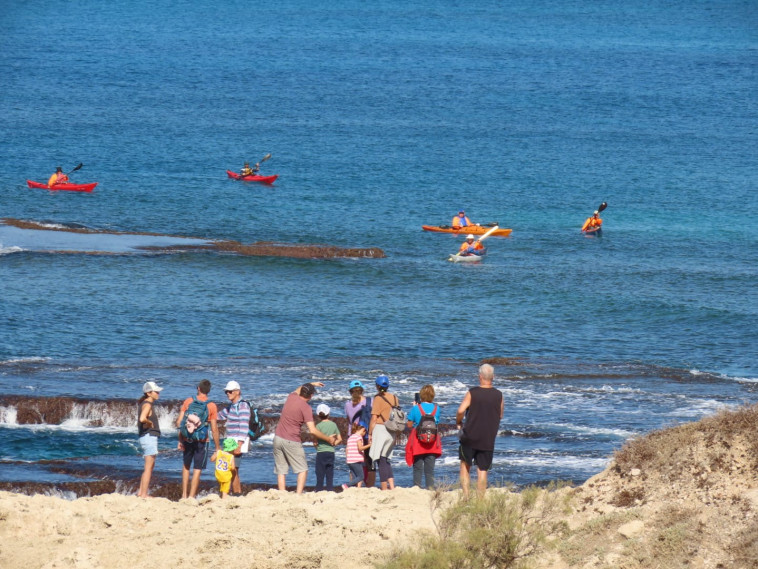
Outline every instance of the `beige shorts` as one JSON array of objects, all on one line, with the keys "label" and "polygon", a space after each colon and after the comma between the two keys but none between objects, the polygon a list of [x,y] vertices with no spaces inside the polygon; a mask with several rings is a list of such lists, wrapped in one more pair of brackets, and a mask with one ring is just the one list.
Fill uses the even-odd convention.
[{"label": "beige shorts", "polygon": [[278,475],[286,475],[290,468],[295,475],[308,470],[305,452],[302,443],[292,441],[275,436],[273,442],[273,454],[275,466],[274,473]]}]

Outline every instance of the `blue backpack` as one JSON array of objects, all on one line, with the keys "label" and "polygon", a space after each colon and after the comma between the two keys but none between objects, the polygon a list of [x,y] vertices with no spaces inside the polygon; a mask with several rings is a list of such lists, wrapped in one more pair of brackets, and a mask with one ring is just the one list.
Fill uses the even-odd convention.
[{"label": "blue backpack", "polygon": [[209,415],[208,406],[208,401],[201,401],[195,396],[189,405],[182,419],[180,427],[180,431],[184,440],[192,442],[199,441],[203,441],[208,439],[208,419]]},{"label": "blue backpack", "polygon": [[367,397],[365,405],[360,408],[354,415],[350,420],[352,425],[357,420],[365,425],[366,429],[366,434],[364,437],[364,442],[368,442],[368,429],[370,425],[371,419],[371,415],[372,405],[371,398]]}]

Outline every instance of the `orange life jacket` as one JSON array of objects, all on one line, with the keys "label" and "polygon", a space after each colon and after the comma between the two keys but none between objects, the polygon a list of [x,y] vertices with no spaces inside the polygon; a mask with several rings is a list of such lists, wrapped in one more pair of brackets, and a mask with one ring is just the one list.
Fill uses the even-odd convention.
[{"label": "orange life jacket", "polygon": [[48,181],[48,187],[51,187],[56,184],[68,182],[69,178],[65,173],[61,173],[55,172],[57,173],[52,174]]},{"label": "orange life jacket", "polygon": [[582,227],[582,231],[596,227],[600,227],[602,224],[602,218],[592,216],[587,219]]},{"label": "orange life jacket", "polygon": [[483,244],[479,241],[476,241],[470,244],[465,240],[461,245],[459,250],[459,254],[464,253],[470,249],[468,248],[472,248],[477,251],[483,250],[484,248]]},{"label": "orange life jacket", "polygon": [[454,227],[465,227],[473,224],[470,221],[466,215],[462,219],[460,216],[456,215],[453,219],[451,225]]}]

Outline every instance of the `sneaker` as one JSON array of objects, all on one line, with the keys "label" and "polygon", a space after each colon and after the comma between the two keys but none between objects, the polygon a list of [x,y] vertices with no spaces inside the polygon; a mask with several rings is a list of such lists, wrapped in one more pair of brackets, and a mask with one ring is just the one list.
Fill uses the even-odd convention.
[{"label": "sneaker", "polygon": [[350,487],[346,484],[342,484],[342,487],[343,491],[348,489]]}]

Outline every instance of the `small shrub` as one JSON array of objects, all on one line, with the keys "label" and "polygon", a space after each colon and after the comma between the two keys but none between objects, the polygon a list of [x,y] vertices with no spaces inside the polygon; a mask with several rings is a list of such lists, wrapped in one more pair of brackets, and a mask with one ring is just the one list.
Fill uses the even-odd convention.
[{"label": "small shrub", "polygon": [[625,508],[632,507],[644,503],[645,493],[644,488],[637,488],[633,489],[626,489],[619,491],[610,503],[616,507]]},{"label": "small shrub", "polygon": [[559,535],[565,531],[566,526],[558,520],[558,514],[565,510],[569,496],[555,492],[556,486],[552,485],[547,491],[532,486],[519,493],[491,490],[481,499],[462,500],[443,511],[437,524],[437,535],[424,534],[419,540],[417,547],[394,552],[391,558],[380,567],[387,569],[483,569],[495,567],[502,569],[519,569],[527,567],[529,559],[541,550],[547,535]]},{"label": "small shrub", "polygon": [[733,562],[728,569],[739,569],[749,567],[758,567],[758,525],[755,525],[742,531],[735,539],[729,548],[732,554]]}]

